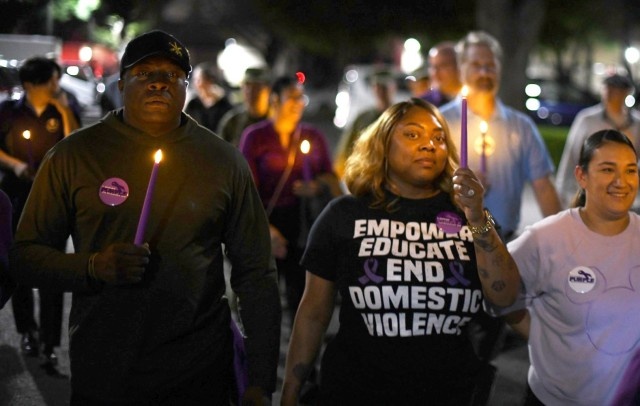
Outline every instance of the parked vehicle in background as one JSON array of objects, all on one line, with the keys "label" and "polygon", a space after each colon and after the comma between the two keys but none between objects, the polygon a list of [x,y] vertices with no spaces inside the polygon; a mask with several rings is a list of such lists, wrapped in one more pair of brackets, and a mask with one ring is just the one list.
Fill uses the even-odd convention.
[{"label": "parked vehicle in background", "polygon": [[88,64],[80,65],[70,65],[62,64],[63,75],[60,80],[60,84],[66,91],[73,92],[84,111],[88,108],[97,108],[99,98],[99,94],[104,91],[104,84],[94,76],[92,69]]},{"label": "parked vehicle in background", "polygon": [[0,66],[0,102],[11,99],[12,100],[19,100],[23,93],[23,90],[20,82],[17,68],[13,67],[5,66]]},{"label": "parked vehicle in background", "polygon": [[57,59],[60,54],[62,47],[62,39],[53,36],[37,35],[5,34],[0,34],[0,59],[20,62],[34,56],[43,56],[48,58]]},{"label": "parked vehicle in background", "polygon": [[596,104],[599,102],[598,98],[588,91],[581,89],[570,83],[566,83],[545,79],[532,79],[525,88],[525,92],[527,96],[525,105],[528,113],[536,122],[550,124],[558,126],[570,126],[578,112],[585,108]]},{"label": "parked vehicle in background", "polygon": [[[35,56],[43,56],[57,61],[61,60],[62,40],[54,36],[10,34],[0,34],[0,74],[0,100],[8,98],[20,99],[22,91],[18,75],[18,68],[23,61]],[[83,110],[97,106],[98,83],[89,66],[61,64],[63,72],[60,81],[61,87],[76,96]]]}]

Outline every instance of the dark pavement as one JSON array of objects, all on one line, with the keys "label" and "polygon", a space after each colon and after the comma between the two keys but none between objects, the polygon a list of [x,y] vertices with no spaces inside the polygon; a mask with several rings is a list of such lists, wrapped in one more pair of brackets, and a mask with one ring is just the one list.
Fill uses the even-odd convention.
[{"label": "dark pavement", "polygon": [[[20,336],[16,333],[10,301],[0,312],[0,406],[48,406],[69,405],[69,368],[67,326],[67,320],[71,302],[71,294],[65,294],[65,313],[63,329],[62,346],[56,350],[60,362],[56,368],[43,368],[43,359],[26,357],[20,353]],[[519,405],[525,390],[528,361],[526,343],[509,332],[502,350],[494,362],[498,369],[498,374],[489,405],[494,406]],[[522,211],[522,225],[529,224],[541,217],[530,190],[527,190]],[[278,373],[280,387],[290,330],[288,320],[285,316],[283,320],[280,363]],[[331,144],[334,146],[339,133],[326,117],[322,119],[308,119],[326,133]],[[94,115],[84,120],[87,125],[98,117]],[[273,405],[279,404],[279,392],[274,395]],[[336,329],[336,323],[332,323],[331,329]],[[37,293],[36,295],[36,321],[37,317]]]}]

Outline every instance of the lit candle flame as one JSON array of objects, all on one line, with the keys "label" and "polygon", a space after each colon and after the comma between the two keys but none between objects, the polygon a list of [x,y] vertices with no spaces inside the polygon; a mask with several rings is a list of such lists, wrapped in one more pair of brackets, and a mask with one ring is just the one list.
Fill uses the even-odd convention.
[{"label": "lit candle flame", "polygon": [[480,130],[482,134],[486,134],[488,131],[488,125],[486,121],[481,121],[480,126]]},{"label": "lit candle flame", "polygon": [[461,95],[464,99],[465,98],[468,96],[468,87],[465,85],[464,85],[461,90]]},{"label": "lit candle flame", "polygon": [[161,149],[158,149],[155,154],[154,157],[156,163],[158,163],[162,160],[163,156]]},{"label": "lit candle flame", "polygon": [[25,139],[29,140],[31,136],[31,134],[29,130],[25,130],[22,135]]},{"label": "lit candle flame", "polygon": [[302,153],[306,155],[307,154],[310,152],[311,145],[309,141],[307,140],[303,140],[300,145],[300,149]]}]

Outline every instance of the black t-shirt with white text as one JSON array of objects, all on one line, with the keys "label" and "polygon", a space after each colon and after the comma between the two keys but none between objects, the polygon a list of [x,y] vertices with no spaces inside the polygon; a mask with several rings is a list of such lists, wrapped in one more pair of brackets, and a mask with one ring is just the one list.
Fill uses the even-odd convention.
[{"label": "black t-shirt with white text", "polygon": [[302,263],[308,271],[320,277],[334,282],[342,298],[339,319],[339,332],[323,354],[321,391],[358,393],[384,403],[384,399],[412,401],[424,400],[445,402],[471,390],[478,365],[476,357],[464,329],[481,310],[483,297],[478,276],[472,236],[463,213],[456,208],[445,192],[428,199],[410,200],[388,194],[388,199],[398,199],[392,211],[370,208],[371,198],[342,197],[333,201],[314,224]]}]

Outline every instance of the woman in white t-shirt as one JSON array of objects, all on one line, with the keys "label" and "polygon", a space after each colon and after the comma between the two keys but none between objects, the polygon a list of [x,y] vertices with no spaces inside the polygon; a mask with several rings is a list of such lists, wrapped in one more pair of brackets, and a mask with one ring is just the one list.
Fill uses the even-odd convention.
[{"label": "woman in white t-shirt", "polygon": [[522,279],[523,292],[513,307],[497,310],[499,314],[509,314],[508,319],[514,328],[528,338],[531,364],[528,375],[528,391],[525,405],[589,405],[632,404],[613,400],[624,381],[623,376],[631,360],[640,347],[640,314],[637,310],[640,305],[640,218],[630,210],[638,190],[639,178],[636,152],[633,145],[625,135],[615,130],[602,130],[585,139],[574,174],[580,188],[572,208],[546,218],[526,229],[522,235],[507,246],[516,263]]}]

